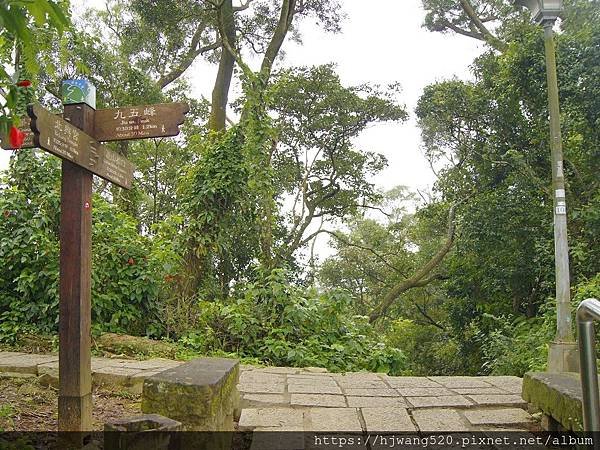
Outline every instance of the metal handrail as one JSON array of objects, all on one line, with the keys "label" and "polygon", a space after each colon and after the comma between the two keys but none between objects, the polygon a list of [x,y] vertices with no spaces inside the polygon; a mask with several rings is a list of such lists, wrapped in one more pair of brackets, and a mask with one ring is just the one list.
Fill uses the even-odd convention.
[{"label": "metal handrail", "polygon": [[582,388],[582,403],[584,423],[584,431],[589,432],[596,432],[600,431],[600,405],[595,344],[594,320],[600,320],[600,300],[590,298],[581,302],[577,309],[576,316],[578,335],[578,340],[580,363],[580,372]]}]

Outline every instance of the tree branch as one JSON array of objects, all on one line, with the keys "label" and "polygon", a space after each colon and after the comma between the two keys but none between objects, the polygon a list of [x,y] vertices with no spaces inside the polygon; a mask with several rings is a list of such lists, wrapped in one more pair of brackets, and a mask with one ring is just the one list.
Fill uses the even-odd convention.
[{"label": "tree branch", "polygon": [[437,322],[427,314],[424,308],[417,303],[415,301],[414,305],[415,307],[422,316],[426,319],[428,323],[438,328],[443,331],[445,331],[445,327],[444,327]]},{"label": "tree branch", "polygon": [[294,15],[296,11],[296,0],[282,0],[282,3],[280,17],[271,40],[270,41],[264,56],[261,66],[260,72],[263,76],[265,81],[268,79],[271,73],[272,67],[292,23]]},{"label": "tree branch", "polygon": [[372,323],[386,313],[389,308],[400,295],[409,290],[418,287],[422,287],[434,280],[436,276],[426,278],[432,270],[438,266],[449,252],[454,242],[456,228],[455,219],[456,208],[458,204],[451,205],[448,215],[448,226],[446,240],[442,246],[428,262],[414,273],[411,277],[399,283],[390,290],[379,305],[373,310],[369,316],[369,322]]},{"label": "tree branch", "polygon": [[363,246],[346,240],[336,233],[328,230],[322,230],[322,232],[327,233],[334,237],[345,245],[365,250],[371,253],[387,267],[400,275],[404,276],[406,275],[394,266],[387,262],[387,260],[378,252],[374,249],[370,247]]},{"label": "tree branch", "polygon": [[206,46],[198,47],[198,43],[200,36],[202,30],[197,30],[193,38],[188,51],[178,66],[168,73],[160,78],[157,82],[161,89],[163,89],[182,75],[191,65],[195,61],[196,57],[211,50],[217,49],[221,46],[221,42],[217,41]]},{"label": "tree branch", "polygon": [[476,28],[483,36],[485,41],[491,46],[497,50],[502,52],[509,48],[507,44],[499,39],[490,32],[480,18],[472,5],[469,0],[459,0],[462,8],[471,21],[471,22]]}]

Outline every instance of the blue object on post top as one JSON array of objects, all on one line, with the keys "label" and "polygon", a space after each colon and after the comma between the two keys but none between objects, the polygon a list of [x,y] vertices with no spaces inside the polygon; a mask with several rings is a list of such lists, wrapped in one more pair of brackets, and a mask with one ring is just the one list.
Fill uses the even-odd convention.
[{"label": "blue object on post top", "polygon": [[71,80],[63,80],[61,92],[62,96],[63,104],[70,104],[85,103],[95,109],[96,107],[96,88],[91,82],[85,79],[75,79]]}]

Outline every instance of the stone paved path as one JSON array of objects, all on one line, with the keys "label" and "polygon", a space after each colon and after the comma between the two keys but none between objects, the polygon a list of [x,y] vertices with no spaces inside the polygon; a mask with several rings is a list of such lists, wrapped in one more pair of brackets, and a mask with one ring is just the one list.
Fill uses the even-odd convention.
[{"label": "stone paved path", "polygon": [[362,373],[334,374],[321,369],[302,369],[273,367],[263,368],[242,367],[238,388],[242,398],[242,411],[239,423],[240,430],[269,431],[304,431],[429,432],[500,430],[534,430],[538,428],[532,416],[526,410],[528,405],[521,397],[522,379],[510,376],[484,377],[393,377],[382,374]]},{"label": "stone paved path", "polygon": [[[521,397],[522,379],[513,376],[493,377],[391,377],[383,374],[367,373],[334,374],[319,368],[302,369],[277,367],[258,368],[250,366],[241,366],[239,388],[242,409],[239,424],[240,430],[299,431],[322,431],[413,432],[417,431],[432,432],[493,430],[533,430],[538,428]],[[103,358],[91,358],[94,385],[109,385],[134,393],[141,393],[144,378],[183,363],[160,358],[143,361]],[[37,377],[41,382],[58,386],[58,356],[0,352],[0,376]]]}]

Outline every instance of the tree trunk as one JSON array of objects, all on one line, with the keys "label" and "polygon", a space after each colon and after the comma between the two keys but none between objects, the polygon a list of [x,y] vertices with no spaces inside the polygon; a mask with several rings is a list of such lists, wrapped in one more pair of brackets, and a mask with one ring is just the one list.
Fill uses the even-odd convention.
[{"label": "tree trunk", "polygon": [[[235,64],[235,58],[223,43],[221,48],[221,54],[218,71],[214,86],[212,93],[212,102],[209,123],[209,129],[213,131],[220,131],[225,129],[226,125],[226,113],[228,101],[228,97]],[[232,0],[224,0],[218,11],[220,28],[220,32],[222,36],[222,41],[226,41],[235,49],[236,33]]]}]

